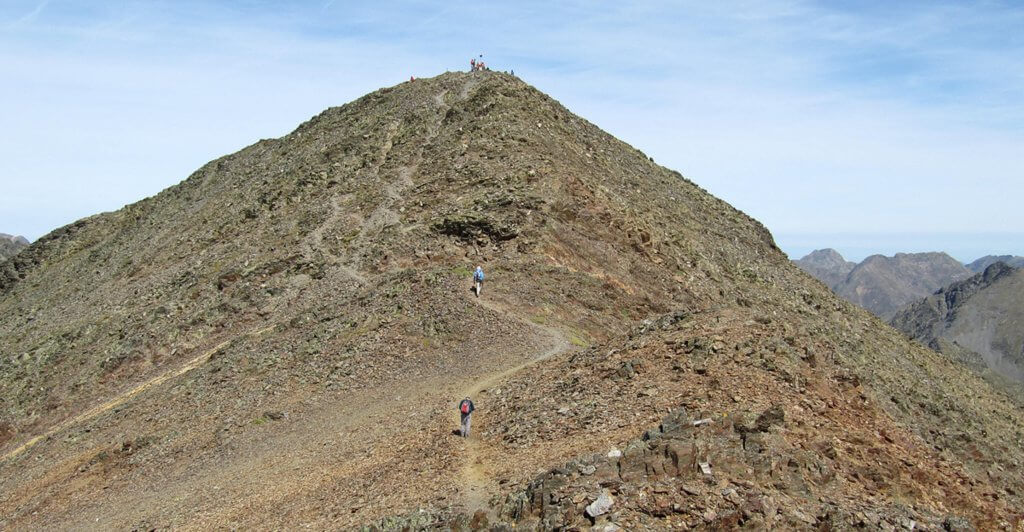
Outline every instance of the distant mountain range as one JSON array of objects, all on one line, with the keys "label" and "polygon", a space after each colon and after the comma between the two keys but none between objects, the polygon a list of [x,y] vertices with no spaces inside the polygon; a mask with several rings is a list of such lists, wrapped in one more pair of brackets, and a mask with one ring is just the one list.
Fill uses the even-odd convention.
[{"label": "distant mountain range", "polygon": [[991,264],[981,273],[943,288],[934,294],[902,309],[890,320],[893,326],[936,350],[950,355],[974,366],[984,366],[1005,377],[1024,382],[1024,284],[1024,270],[1011,267],[1002,262]]},{"label": "distant mountain range", "polygon": [[23,248],[29,246],[29,241],[21,236],[16,236],[0,233],[0,261],[5,260],[18,252]]},{"label": "distant mountain range", "polygon": [[1001,262],[1013,268],[1020,268],[1024,267],[1024,257],[1019,256],[1003,255],[998,256],[994,255],[989,255],[978,259],[966,265],[967,268],[973,272],[980,273],[996,262]]},{"label": "distant mountain range", "polygon": [[1006,255],[982,257],[964,266],[945,253],[899,253],[892,257],[873,255],[858,264],[847,261],[834,249],[817,250],[794,262],[800,268],[821,281],[842,297],[865,308],[921,343],[963,362],[984,374],[988,372],[1019,382],[1024,382],[1024,271],[1024,257]]},{"label": "distant mountain range", "polygon": [[824,249],[815,251],[799,260],[794,261],[797,266],[820,280],[842,297],[863,307],[886,320],[892,317],[901,307],[932,294],[936,290],[950,283],[970,277],[972,272],[954,258],[942,252],[920,253],[898,253],[892,257],[874,254],[858,264],[847,261],[834,249]]}]

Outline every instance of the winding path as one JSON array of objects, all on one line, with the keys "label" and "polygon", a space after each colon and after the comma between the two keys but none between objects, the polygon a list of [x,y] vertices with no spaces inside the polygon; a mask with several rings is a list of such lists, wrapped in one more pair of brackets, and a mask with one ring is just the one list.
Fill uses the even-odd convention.
[{"label": "winding path", "polygon": [[[515,374],[554,356],[570,351],[574,347],[562,332],[555,328],[537,324],[508,311],[501,306],[485,299],[472,298],[480,305],[496,313],[524,324],[549,338],[549,346],[537,356],[519,364],[486,376],[459,393],[458,397],[472,397]],[[489,473],[485,446],[477,436],[471,436],[467,442],[467,453],[461,473],[464,487],[464,503],[470,515],[479,510],[485,510],[489,515],[491,510],[487,500],[488,493],[496,493],[497,487]]]}]

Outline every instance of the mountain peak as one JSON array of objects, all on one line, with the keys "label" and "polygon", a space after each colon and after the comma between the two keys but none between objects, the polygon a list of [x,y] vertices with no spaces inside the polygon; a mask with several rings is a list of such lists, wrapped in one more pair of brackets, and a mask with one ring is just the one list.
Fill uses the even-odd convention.
[{"label": "mountain peak", "polygon": [[[591,526],[583,511],[607,488],[618,524],[626,529],[661,529],[680,524],[731,527],[747,519],[752,528],[851,527],[869,510],[880,528],[912,521],[940,529],[948,503],[905,494],[940,493],[981,529],[1018,506],[1024,487],[1016,477],[989,474],[1024,458],[1006,439],[1024,429],[1022,414],[987,385],[906,339],[793,268],[761,224],[589,123],[517,78],[499,73],[450,73],[400,84],[321,113],[280,139],[265,140],[204,165],[180,184],[120,210],[86,218],[51,233],[0,266],[0,353],[0,437],[0,492],[17,495],[0,503],[0,528],[292,527],[301,522],[315,528],[402,527],[401,515],[453,528],[478,514],[541,529]],[[457,400],[471,395],[479,411],[469,440],[454,436]],[[470,272],[478,264],[488,272],[482,295],[469,292]]]},{"label": "mountain peak", "polygon": [[831,248],[827,248],[814,251],[793,263],[809,274],[825,283],[828,287],[833,287],[842,282],[853,268],[855,264],[846,260],[835,250]]}]

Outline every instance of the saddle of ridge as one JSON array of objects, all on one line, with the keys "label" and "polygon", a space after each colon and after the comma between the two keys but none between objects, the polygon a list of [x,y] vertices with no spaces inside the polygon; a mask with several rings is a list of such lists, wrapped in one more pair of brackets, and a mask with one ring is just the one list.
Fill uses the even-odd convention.
[{"label": "saddle of ridge", "polygon": [[[0,265],[0,528],[347,528],[581,527],[608,523],[628,529],[690,527],[999,529],[1020,524],[1024,421],[1021,406],[946,357],[917,345],[795,268],[759,223],[582,119],[517,78],[496,72],[448,73],[387,88],[318,115],[280,139],[265,140],[205,165],[180,184],[115,212],[85,218],[43,237]],[[476,405],[471,439],[458,438],[457,402],[469,395]],[[478,264],[488,273],[480,298],[470,292],[471,273]]]}]

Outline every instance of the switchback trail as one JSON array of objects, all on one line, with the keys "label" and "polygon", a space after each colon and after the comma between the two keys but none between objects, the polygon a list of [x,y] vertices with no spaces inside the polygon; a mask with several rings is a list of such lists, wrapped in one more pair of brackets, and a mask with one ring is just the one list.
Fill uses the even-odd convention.
[{"label": "switchback trail", "polygon": [[143,382],[127,390],[104,402],[93,407],[78,415],[59,423],[45,432],[34,437],[8,452],[4,454],[0,461],[4,461],[14,458],[43,440],[51,437],[73,426],[83,423],[125,403],[134,397],[169,380],[182,375],[204,364],[215,354],[233,342],[251,336],[258,336],[274,328],[277,324],[273,324],[223,341],[190,360],[182,366],[168,371]]},{"label": "switchback trail", "polygon": [[[459,397],[472,397],[513,375],[525,369],[552,357],[566,352],[572,349],[572,344],[561,331],[555,328],[537,324],[508,311],[501,306],[485,299],[472,298],[480,305],[494,312],[526,325],[549,339],[549,346],[537,356],[501,371],[486,376],[460,392]],[[486,455],[493,451],[473,433],[466,443],[467,453],[463,461],[462,476],[464,491],[464,503],[468,512],[472,514],[480,509],[490,513],[487,495],[496,491],[489,468],[493,461]],[[477,414],[474,426],[480,427],[480,417],[486,420],[486,414],[482,416]]]}]

